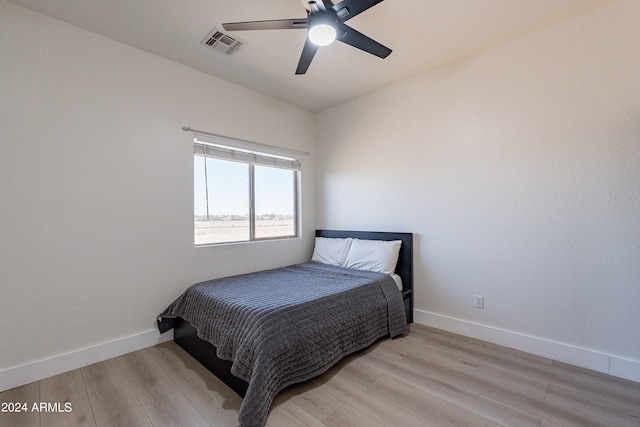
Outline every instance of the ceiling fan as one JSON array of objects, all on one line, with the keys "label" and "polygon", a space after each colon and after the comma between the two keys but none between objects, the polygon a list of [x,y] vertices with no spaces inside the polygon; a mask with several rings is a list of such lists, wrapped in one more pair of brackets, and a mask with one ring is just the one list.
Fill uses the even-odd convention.
[{"label": "ceiling fan", "polygon": [[384,0],[344,0],[334,5],[331,0],[319,0],[308,2],[307,18],[226,23],[222,24],[223,28],[228,31],[290,29],[307,29],[307,37],[295,74],[305,74],[319,47],[328,45],[337,40],[384,59],[393,51],[388,48],[348,26],[345,22],[379,3]]}]

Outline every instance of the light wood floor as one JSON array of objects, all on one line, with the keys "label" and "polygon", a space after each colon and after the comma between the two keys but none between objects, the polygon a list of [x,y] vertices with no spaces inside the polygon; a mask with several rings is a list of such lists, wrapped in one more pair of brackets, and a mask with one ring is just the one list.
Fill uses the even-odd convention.
[{"label": "light wood floor", "polygon": [[[409,334],[401,338],[379,342],[368,350],[348,357],[321,377],[280,392],[274,403],[268,421],[268,426],[459,426],[640,426],[640,384],[595,373],[539,357],[413,324]],[[172,342],[162,344],[1,393],[0,402],[28,402],[28,413],[0,413],[0,426],[109,426],[235,426],[241,399]],[[72,403],[72,411],[67,413],[31,412],[32,402]]]}]

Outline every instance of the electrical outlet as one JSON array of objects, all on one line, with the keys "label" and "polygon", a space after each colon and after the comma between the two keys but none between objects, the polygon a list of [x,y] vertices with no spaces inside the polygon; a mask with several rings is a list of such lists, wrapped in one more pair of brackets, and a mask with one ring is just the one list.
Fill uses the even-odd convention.
[{"label": "electrical outlet", "polygon": [[476,295],[473,296],[474,300],[474,304],[475,308],[484,309],[484,296]]}]

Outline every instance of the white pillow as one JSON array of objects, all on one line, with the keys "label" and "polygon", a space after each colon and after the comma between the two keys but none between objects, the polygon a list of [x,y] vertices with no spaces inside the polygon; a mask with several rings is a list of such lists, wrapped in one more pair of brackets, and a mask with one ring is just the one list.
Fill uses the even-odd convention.
[{"label": "white pillow", "polygon": [[345,266],[345,261],[353,238],[333,238],[315,237],[315,246],[312,258],[312,261],[343,267]]},{"label": "white pillow", "polygon": [[398,240],[392,241],[370,240],[353,239],[350,246],[346,259],[345,267],[350,268],[378,272],[388,274],[394,273],[402,241]]}]

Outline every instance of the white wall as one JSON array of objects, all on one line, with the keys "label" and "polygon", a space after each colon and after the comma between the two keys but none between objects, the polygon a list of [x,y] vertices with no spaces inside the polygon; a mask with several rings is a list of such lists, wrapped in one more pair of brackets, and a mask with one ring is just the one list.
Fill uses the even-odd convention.
[{"label": "white wall", "polygon": [[[640,381],[640,22],[640,1],[621,1],[535,33],[438,70],[430,72],[325,111],[317,115],[318,226],[330,228],[411,231],[417,238],[415,298],[416,320]],[[471,296],[484,295],[485,310],[474,309]]]},{"label": "white wall", "polygon": [[[313,153],[303,163],[303,239],[194,249],[193,243],[192,135],[181,130],[185,125],[247,140],[313,152],[313,118],[312,114],[177,64],[46,17],[0,0],[0,325],[0,391],[36,376],[42,360],[57,360],[67,353],[81,352],[89,363],[104,354],[97,350],[112,343],[135,341],[135,337],[153,338],[156,316],[190,284],[209,278],[305,261],[310,254],[315,223],[315,174]],[[77,360],[66,360],[58,367],[72,367]]]}]

